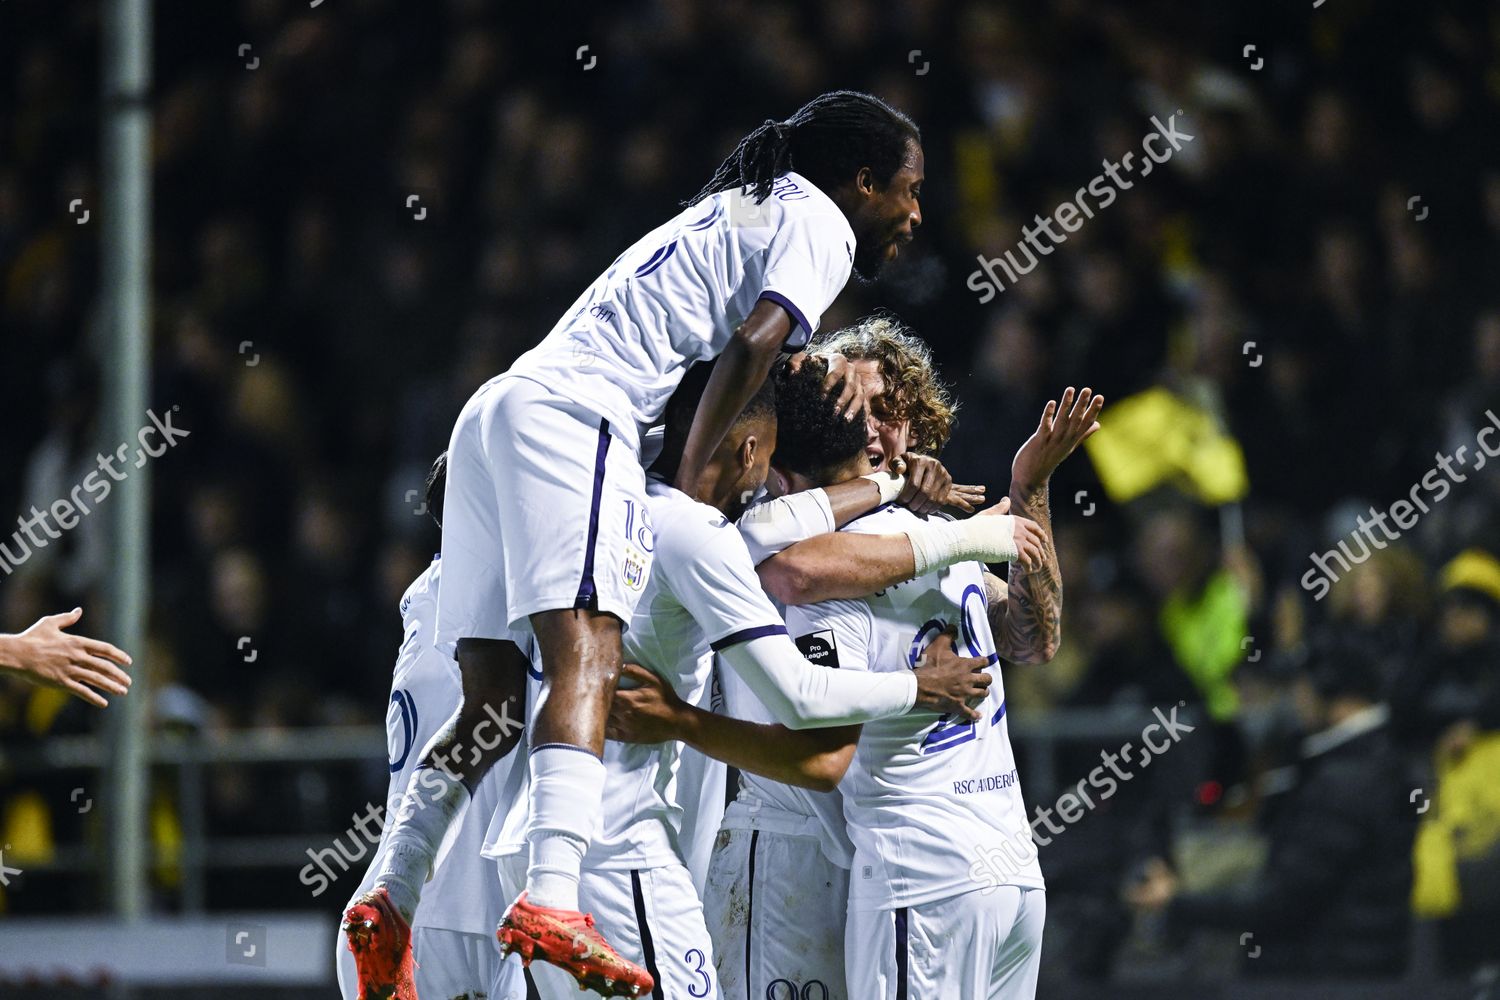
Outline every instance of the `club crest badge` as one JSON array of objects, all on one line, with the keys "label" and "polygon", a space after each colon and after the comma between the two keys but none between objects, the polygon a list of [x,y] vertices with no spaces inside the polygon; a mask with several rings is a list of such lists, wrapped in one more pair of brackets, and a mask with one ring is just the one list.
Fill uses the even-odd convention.
[{"label": "club crest badge", "polygon": [[624,560],[622,575],[626,587],[633,591],[640,591],[643,587],[646,580],[648,565],[648,558],[642,553],[631,547],[627,547]]}]

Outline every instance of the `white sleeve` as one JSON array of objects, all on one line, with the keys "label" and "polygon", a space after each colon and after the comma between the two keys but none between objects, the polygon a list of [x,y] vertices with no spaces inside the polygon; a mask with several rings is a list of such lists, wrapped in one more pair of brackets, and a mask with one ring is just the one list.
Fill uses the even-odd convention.
[{"label": "white sleeve", "polygon": [[822,315],[842,291],[851,273],[854,247],[848,224],[839,214],[820,213],[788,217],[771,239],[761,298],[770,299],[785,308],[795,319],[795,325],[784,346],[787,351],[804,348],[820,323]]},{"label": "white sleeve", "polygon": [[[671,531],[658,534],[657,568],[670,592],[701,626],[712,648],[740,676],[779,722],[791,728],[853,724],[905,713],[913,707],[918,689],[912,672],[863,676],[824,669],[805,660],[787,633],[786,625],[762,589],[740,535],[722,520],[714,524],[692,520],[690,515]],[[861,602],[846,602],[852,627],[869,634],[868,608]]]},{"label": "white sleeve", "polygon": [[823,489],[812,489],[766,501],[749,508],[739,519],[738,528],[745,541],[753,565],[757,565],[798,542],[818,535],[833,532],[837,527],[827,494]]},{"label": "white sleeve", "polygon": [[[857,724],[910,712],[915,702],[918,684],[911,670],[868,673],[867,659],[872,623],[866,604],[856,601],[824,602],[818,631],[794,643],[788,635],[764,636],[718,649],[721,655],[777,720],[792,729]],[[846,663],[858,670],[834,669]]]},{"label": "white sleeve", "polygon": [[700,510],[686,510],[670,531],[659,531],[654,572],[661,574],[659,580],[702,629],[712,649],[766,635],[787,636],[780,613],[765,594],[739,532],[721,515],[715,523],[699,520]]}]

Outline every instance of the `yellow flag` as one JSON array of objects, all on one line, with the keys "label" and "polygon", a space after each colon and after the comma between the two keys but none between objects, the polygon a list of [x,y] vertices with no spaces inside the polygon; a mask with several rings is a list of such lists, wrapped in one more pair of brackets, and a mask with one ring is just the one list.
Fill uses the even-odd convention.
[{"label": "yellow flag", "polygon": [[1170,486],[1207,505],[1218,506],[1244,498],[1249,486],[1242,449],[1210,412],[1162,387],[1154,387],[1110,405],[1101,417],[1101,428],[1084,444],[1110,500],[1125,504],[1161,486]]}]

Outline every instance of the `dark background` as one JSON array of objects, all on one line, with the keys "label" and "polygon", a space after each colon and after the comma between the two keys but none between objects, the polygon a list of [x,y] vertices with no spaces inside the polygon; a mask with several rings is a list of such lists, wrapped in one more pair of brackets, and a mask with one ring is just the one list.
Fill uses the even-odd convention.
[{"label": "dark background", "polygon": [[[1241,548],[1215,512],[1165,491],[1134,505],[1109,504],[1086,457],[1073,457],[1053,483],[1053,506],[1067,585],[1063,653],[1054,665],[1007,670],[1015,716],[1076,707],[1203,706],[1162,611],[1230,579],[1258,658],[1235,669],[1238,708],[1147,780],[1133,783],[1041,856],[1049,885],[1048,977],[1228,977],[1257,970],[1222,927],[1216,947],[1177,921],[1139,918],[1118,897],[1148,858],[1173,856],[1189,882],[1195,857],[1226,857],[1276,823],[1261,777],[1296,758],[1295,694],[1329,645],[1362,644],[1375,699],[1391,699],[1402,778],[1380,792],[1401,801],[1479,733],[1496,728],[1500,589],[1444,585],[1440,570],[1463,549],[1499,549],[1500,476],[1474,472],[1414,528],[1316,601],[1296,582],[1367,510],[1406,496],[1441,452],[1468,443],[1500,401],[1500,56],[1500,11],[1486,3],[1240,3],[674,2],[522,8],[473,0],[158,3],[155,24],[152,404],[192,436],[154,464],[151,639],[135,660],[156,682],[159,726],[207,733],[381,722],[399,633],[398,597],[438,544],[411,496],[467,395],[539,339],[611,258],[693,196],[740,135],[829,88],[868,89],[907,112],[923,130],[927,176],[919,238],[878,286],[851,285],[823,323],[829,331],[878,307],[891,309],[928,340],[962,407],[946,460],[958,479],[1004,491],[1011,458],[1050,396],[1086,383],[1115,401],[1160,384],[1204,403],[1243,448],[1250,480]],[[0,512],[45,505],[83,479],[101,449],[99,375],[109,367],[99,310],[100,5],[10,0],[0,11]],[[211,832],[323,835],[384,791],[383,765],[355,768],[222,770],[211,785]],[[1034,214],[1048,214],[1176,110],[1192,141],[986,306],[964,284],[977,258],[1013,248]],[[17,632],[42,615],[83,604],[83,632],[103,628],[104,521],[95,516],[0,580],[0,629]],[[84,705],[43,712],[33,690],[0,680],[0,744],[22,747],[100,724]],[[215,875],[209,905],[315,907],[290,870],[270,876]],[[98,886],[58,875],[52,892],[9,894],[7,912],[67,912],[99,906]],[[1440,969],[1461,978],[1496,960],[1495,945],[1470,942],[1462,913],[1441,926]],[[1057,765],[1060,787],[1084,776],[1114,739],[1067,743]],[[54,808],[52,838],[72,842],[95,834]],[[1402,857],[1418,818],[1382,813]],[[57,789],[0,775],[0,801]],[[177,906],[171,877],[158,873],[157,905]],[[95,215],[79,226],[67,207],[76,197]],[[1029,802],[1050,802],[1056,792],[1027,783]],[[1079,489],[1099,508],[1082,517]]]}]

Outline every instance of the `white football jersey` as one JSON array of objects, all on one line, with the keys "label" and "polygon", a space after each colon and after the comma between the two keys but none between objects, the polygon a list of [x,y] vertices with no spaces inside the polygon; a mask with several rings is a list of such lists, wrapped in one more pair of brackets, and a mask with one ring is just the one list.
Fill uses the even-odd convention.
[{"label": "white football jersey", "polygon": [[[685,745],[678,745],[679,758],[673,797],[681,810],[678,843],[701,900],[706,883],[709,866],[725,812],[728,768],[726,764]],[[723,712],[722,671],[715,665],[699,706],[709,712]]]},{"label": "white football jersey", "polygon": [[[650,521],[657,529],[653,571],[624,638],[624,658],[659,673],[689,704],[701,704],[712,671],[714,650],[754,637],[787,633],[783,621],[764,593],[737,530],[717,509],[699,502],[654,478],[647,485]],[[634,745],[608,742],[605,755],[604,832],[592,842],[585,864],[592,867],[634,867],[685,861],[680,845],[674,845],[684,815],[674,786],[681,744]]]},{"label": "white football jersey", "polygon": [[[982,564],[973,561],[931,573],[859,600],[840,600],[787,609],[786,622],[804,655],[842,669],[884,672],[913,669],[928,645],[952,624],[959,628],[959,650],[966,655],[988,658],[994,679],[974,724],[922,711],[865,723],[850,769],[841,784],[847,828],[855,849],[850,882],[850,907],[886,909],[920,905],[994,884],[975,880],[971,873],[978,860],[997,850],[1024,860],[1004,878],[1004,884],[1044,888],[1009,741],[1004,688],[989,622]],[[842,530],[870,534],[899,533],[921,519],[903,507],[889,505],[848,523]]]},{"label": "white football jersey", "polygon": [[776,180],[773,193],[759,205],[742,188],[715,194],[692,205],[630,247],[585,291],[540,344],[519,358],[507,373],[532,378],[608,419],[617,430],[633,428],[638,435],[660,419],[667,401],[688,366],[717,357],[758,300],[766,297],[784,306],[796,322],[785,346],[788,351],[803,348],[851,274],[856,238],[842,212],[829,197],[803,176],[791,171]]},{"label": "white football jersey", "polygon": [[[826,858],[843,869],[849,869],[854,851],[845,830],[841,792],[820,792],[779,782],[741,770],[736,798],[725,814],[725,828],[754,829],[817,839]],[[755,565],[801,540],[837,529],[826,493],[819,488],[773,499],[763,498],[742,515],[737,525]],[[770,724],[778,721],[734,671],[725,671],[722,677],[725,715],[746,721]],[[809,654],[809,645],[799,641],[799,648],[812,663],[826,665],[824,658]]]},{"label": "white football jersey", "polygon": [[[713,667],[713,651],[756,637],[787,634],[782,618],[762,590],[739,533],[717,509],[698,502],[660,480],[649,479],[647,506],[632,523],[639,545],[654,551],[653,568],[623,641],[625,661],[640,664],[662,676],[689,704],[703,704]],[[602,829],[594,836],[583,866],[601,871],[685,864],[689,846],[680,842],[685,815],[676,786],[681,743],[633,744],[606,742]],[[524,842],[524,823],[510,819],[492,830],[485,852],[496,857],[518,849]],[[540,670],[533,670],[529,703],[533,716],[540,685]],[[684,789],[683,801],[697,803],[700,790]]]}]

